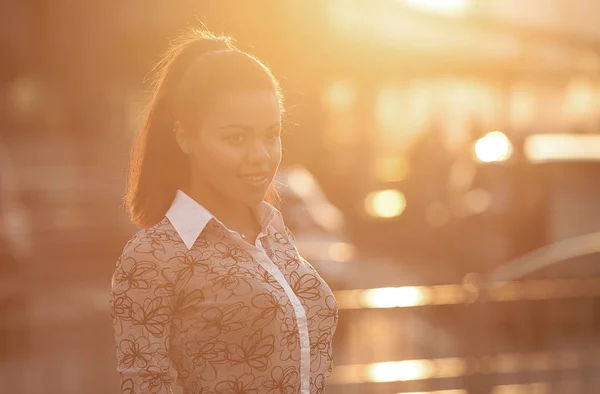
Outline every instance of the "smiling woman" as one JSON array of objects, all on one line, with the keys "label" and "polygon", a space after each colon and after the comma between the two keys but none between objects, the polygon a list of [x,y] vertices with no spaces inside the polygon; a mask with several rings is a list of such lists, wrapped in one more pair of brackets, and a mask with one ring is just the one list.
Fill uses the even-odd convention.
[{"label": "smiling woman", "polygon": [[229,221],[231,227],[242,229],[246,232],[257,231],[249,226],[250,222],[242,222],[246,217],[244,209],[249,205],[256,205],[262,201],[281,161],[280,116],[279,103],[275,94],[268,90],[222,93],[215,96],[210,106],[210,112],[203,116],[200,124],[188,126],[176,121],[176,134],[179,147],[191,158],[191,176],[188,184],[184,186],[184,191],[197,200],[219,217]]},{"label": "smiling woman", "polygon": [[[218,210],[224,204],[217,204],[215,192],[223,194],[235,202],[239,196],[234,185],[229,183],[233,170],[242,173],[264,172],[275,173],[280,159],[280,145],[278,137],[268,146],[270,157],[269,163],[262,162],[258,144],[233,149],[234,135],[249,131],[262,134],[274,126],[279,129],[284,108],[280,86],[269,69],[256,58],[235,48],[230,37],[217,36],[209,32],[193,30],[177,39],[155,68],[153,83],[153,95],[148,107],[146,121],[136,141],[132,154],[128,192],[125,198],[131,220],[142,227],[149,227],[161,220],[179,189],[194,190],[203,187],[202,203]],[[254,148],[248,163],[240,163],[243,148]],[[271,186],[266,199],[273,203],[277,201],[277,190]],[[221,178],[225,168],[229,168],[228,176]]]},{"label": "smiling woman", "polygon": [[286,227],[280,212],[265,200],[270,192],[274,196],[273,180],[281,160],[281,128],[283,108],[281,90],[270,70],[256,58],[235,48],[229,38],[216,36],[206,31],[193,31],[176,42],[156,68],[154,91],[145,123],[134,146],[126,201],[131,220],[142,228],[128,242],[118,260],[112,279],[111,305],[122,393],[171,393],[176,380],[186,394],[249,393],[323,393],[326,377],[332,371],[332,339],[337,325],[338,309],[332,291],[312,266],[299,255],[292,235]]}]

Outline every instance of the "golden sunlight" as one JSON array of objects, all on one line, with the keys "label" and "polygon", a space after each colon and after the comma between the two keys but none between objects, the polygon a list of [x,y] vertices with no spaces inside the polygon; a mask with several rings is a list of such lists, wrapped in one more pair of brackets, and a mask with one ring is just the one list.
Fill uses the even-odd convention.
[{"label": "golden sunlight", "polygon": [[400,216],[406,207],[406,199],[403,193],[397,190],[388,189],[388,190],[377,191],[368,194],[365,200],[365,209],[372,217],[389,218]]},{"label": "golden sunlight", "polygon": [[512,155],[513,149],[512,144],[506,135],[499,131],[493,131],[476,141],[474,148],[476,158],[483,162],[499,162],[507,160]]}]

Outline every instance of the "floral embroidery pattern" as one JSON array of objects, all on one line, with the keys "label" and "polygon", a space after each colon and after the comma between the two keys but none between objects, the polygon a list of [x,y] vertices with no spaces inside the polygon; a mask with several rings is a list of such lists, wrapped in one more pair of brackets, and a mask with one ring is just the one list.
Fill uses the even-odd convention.
[{"label": "floral embroidery pattern", "polygon": [[281,327],[281,331],[278,336],[280,343],[282,351],[282,359],[285,360],[292,359],[296,361],[300,361],[299,342],[299,334],[296,323],[292,318],[287,318],[284,322]]},{"label": "floral embroidery pattern", "polygon": [[[326,377],[331,370],[332,358],[331,344],[338,318],[337,304],[330,289],[314,269],[297,253],[291,233],[286,229],[270,225],[261,240],[264,250],[249,245],[214,221],[208,223],[189,251],[169,220],[165,218],[155,226],[141,230],[128,242],[116,265],[112,280],[111,307],[122,393],[170,393],[176,375],[186,394],[299,394],[301,390],[301,345],[297,318],[292,301],[280,282],[284,278],[304,309],[310,342],[310,394],[324,394]],[[264,266],[267,259],[269,264],[281,272],[279,279]]]},{"label": "floral embroidery pattern", "polygon": [[202,318],[199,326],[201,329],[204,336],[209,337],[216,337],[224,333],[228,333],[234,331],[243,329],[247,327],[246,319],[249,313],[249,308],[245,304],[240,302],[227,306],[224,308],[209,308],[204,310],[201,315]]},{"label": "floral embroidery pattern", "polygon": [[282,367],[275,367],[270,374],[270,378],[264,383],[264,387],[268,390],[269,393],[286,394],[294,394],[298,383],[299,376],[297,371],[293,367],[289,367],[284,370]]},{"label": "floral embroidery pattern", "polygon": [[130,335],[130,337],[121,341],[119,345],[120,351],[123,356],[122,360],[123,364],[126,368],[138,367],[139,368],[147,366],[150,362],[152,353],[151,354],[150,343],[146,337],[142,337],[136,338]]},{"label": "floral embroidery pattern", "polygon": [[287,309],[283,300],[276,295],[271,293],[262,293],[252,298],[252,305],[260,311],[252,326],[253,329],[260,329],[272,323],[275,318],[279,316],[281,321],[285,317]]},{"label": "floral embroidery pattern", "polygon": [[204,274],[208,272],[210,268],[210,259],[213,253],[209,251],[200,252],[200,253],[193,251],[188,251],[184,253],[178,252],[169,262],[169,266],[176,266],[175,270],[176,280],[186,282],[197,274]]},{"label": "floral embroidery pattern", "polygon": [[259,394],[260,392],[261,381],[263,380],[263,377],[256,377],[251,374],[245,374],[238,377],[232,376],[228,379],[216,385],[216,394]]},{"label": "floral embroidery pattern", "polygon": [[171,314],[170,310],[167,306],[163,306],[160,298],[149,298],[144,300],[143,301],[143,306],[135,302],[133,303],[131,312],[132,328],[141,327],[143,331],[155,336],[162,336],[167,328]]},{"label": "floral embroidery pattern", "polygon": [[151,281],[157,274],[155,266],[150,262],[138,262],[131,258],[125,258],[121,264],[122,269],[115,277],[115,281],[123,284],[125,289],[131,288],[136,289],[149,289],[151,285]]},{"label": "floral embroidery pattern", "polygon": [[261,332],[256,330],[252,335],[244,338],[241,345],[233,345],[229,347],[230,355],[230,359],[233,365],[243,365],[248,373],[252,373],[252,370],[266,371],[270,364],[270,356],[274,351],[274,340],[273,336],[262,337]]}]

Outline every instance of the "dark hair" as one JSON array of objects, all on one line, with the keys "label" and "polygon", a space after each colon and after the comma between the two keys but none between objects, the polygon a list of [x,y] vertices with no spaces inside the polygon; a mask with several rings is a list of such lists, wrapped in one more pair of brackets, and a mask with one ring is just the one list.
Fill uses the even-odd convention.
[{"label": "dark hair", "polygon": [[[192,29],[175,40],[152,71],[152,96],[146,111],[145,121],[134,143],[130,161],[128,187],[124,200],[131,221],[140,227],[150,227],[162,219],[171,205],[177,190],[185,186],[189,178],[189,158],[180,149],[176,141],[174,126],[176,121],[189,126],[199,121],[216,94],[233,90],[272,89],[276,95],[283,113],[283,101],[280,86],[268,68],[256,58],[236,48],[230,37],[216,35],[206,30]],[[265,199],[276,206],[280,198],[273,183]]]}]

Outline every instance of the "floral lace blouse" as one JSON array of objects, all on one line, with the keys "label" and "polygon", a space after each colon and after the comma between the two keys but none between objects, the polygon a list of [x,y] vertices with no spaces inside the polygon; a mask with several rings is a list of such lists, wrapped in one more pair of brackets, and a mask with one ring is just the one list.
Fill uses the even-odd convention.
[{"label": "floral lace blouse", "polygon": [[140,230],[127,244],[118,260],[112,280],[111,307],[122,393],[171,393],[174,382],[183,387],[184,394],[315,394],[324,392],[325,382],[332,369],[332,340],[338,320],[337,306],[331,290],[311,265],[299,255],[278,211],[265,202],[256,211],[263,230],[255,245],[248,244],[235,232],[229,230],[205,209],[179,190],[172,206],[164,219],[153,227]]}]

